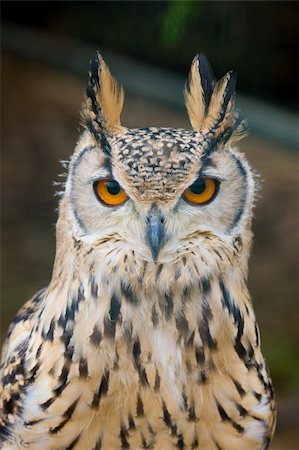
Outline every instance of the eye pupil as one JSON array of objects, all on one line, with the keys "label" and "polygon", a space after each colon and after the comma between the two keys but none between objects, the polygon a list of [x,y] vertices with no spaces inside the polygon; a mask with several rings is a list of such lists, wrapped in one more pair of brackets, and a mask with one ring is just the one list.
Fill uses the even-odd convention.
[{"label": "eye pupil", "polygon": [[206,188],[206,184],[205,180],[201,178],[201,179],[196,180],[190,187],[191,192],[198,195],[204,192]]},{"label": "eye pupil", "polygon": [[111,195],[115,195],[119,194],[121,189],[119,183],[115,181],[110,181],[108,182],[107,183],[107,190]]}]

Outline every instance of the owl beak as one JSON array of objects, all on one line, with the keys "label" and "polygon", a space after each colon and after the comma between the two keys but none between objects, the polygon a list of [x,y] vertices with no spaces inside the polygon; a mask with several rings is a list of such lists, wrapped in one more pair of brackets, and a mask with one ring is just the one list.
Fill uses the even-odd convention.
[{"label": "owl beak", "polygon": [[165,237],[164,217],[158,210],[154,210],[149,213],[146,219],[147,223],[147,242],[150,248],[154,262],[157,262],[158,256]]}]

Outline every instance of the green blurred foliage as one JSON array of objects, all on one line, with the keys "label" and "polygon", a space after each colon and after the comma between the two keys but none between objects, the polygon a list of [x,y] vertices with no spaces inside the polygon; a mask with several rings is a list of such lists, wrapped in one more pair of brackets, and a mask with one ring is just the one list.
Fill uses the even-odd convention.
[{"label": "green blurred foliage", "polygon": [[170,2],[170,3],[165,13],[164,19],[162,23],[161,36],[161,42],[167,47],[174,47],[184,39],[190,19],[198,12],[200,3],[196,3],[191,0],[174,0]]}]

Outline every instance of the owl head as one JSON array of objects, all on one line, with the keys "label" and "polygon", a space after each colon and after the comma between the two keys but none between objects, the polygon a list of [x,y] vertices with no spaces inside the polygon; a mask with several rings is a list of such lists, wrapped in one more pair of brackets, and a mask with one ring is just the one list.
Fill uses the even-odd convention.
[{"label": "owl head", "polygon": [[215,245],[221,258],[221,250],[233,252],[237,249],[241,254],[243,246],[249,248],[254,186],[252,173],[245,159],[233,146],[240,137],[242,124],[234,108],[236,75],[229,71],[220,81],[216,81],[205,55],[200,54],[194,58],[185,90],[186,106],[193,130],[151,127],[147,128],[129,129],[121,125],[120,116],[124,99],[123,89],[117,84],[101,56],[97,54],[91,62],[88,82],[82,113],[83,132],[71,159],[64,197],[60,206],[60,215],[63,219],[63,225],[59,229],[59,236],[63,241],[67,234],[86,246],[102,247],[102,256],[113,249],[112,243],[117,241],[119,252],[137,255],[139,259],[155,264],[177,261],[194,252],[203,259]]}]

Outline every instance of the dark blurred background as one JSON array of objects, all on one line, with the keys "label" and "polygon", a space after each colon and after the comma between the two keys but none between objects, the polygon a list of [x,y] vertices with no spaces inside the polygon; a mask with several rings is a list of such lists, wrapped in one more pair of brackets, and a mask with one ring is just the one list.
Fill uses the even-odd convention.
[{"label": "dark blurred background", "polygon": [[249,120],[250,136],[240,143],[240,148],[260,175],[262,184],[255,212],[254,227],[255,239],[250,265],[249,284],[261,330],[263,349],[271,372],[279,403],[279,418],[276,436],[271,449],[282,450],[298,449],[298,399],[299,375],[298,350],[299,248],[298,241],[299,183],[298,160],[299,137],[298,118],[298,30],[299,2],[260,2],[158,1],[29,2],[3,1],[1,5],[2,28],[1,87],[2,139],[2,235],[1,337],[5,336],[7,328],[18,308],[37,290],[49,282],[55,251],[55,226],[58,202],[52,180],[59,180],[58,174],[64,171],[58,161],[70,157],[78,137],[79,112],[88,71],[89,60],[96,49],[100,50],[127,93],[123,117],[124,126],[134,127],[155,125],[160,126],[189,127],[183,104],[182,90],[192,59],[199,50],[206,53],[218,78],[231,69],[238,71],[238,105]]}]

